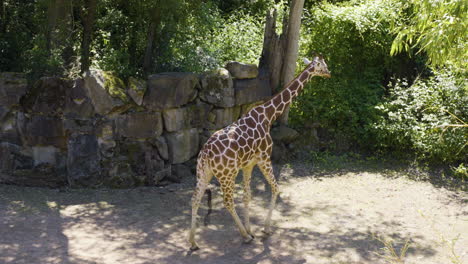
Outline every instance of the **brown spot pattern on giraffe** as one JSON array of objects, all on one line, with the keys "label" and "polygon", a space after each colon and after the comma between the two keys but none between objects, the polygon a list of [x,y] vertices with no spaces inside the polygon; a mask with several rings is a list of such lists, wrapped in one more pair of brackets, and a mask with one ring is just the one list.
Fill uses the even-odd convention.
[{"label": "brown spot pattern on giraffe", "polygon": [[310,74],[304,73],[302,73],[299,77],[299,81],[302,83],[304,83],[309,75]]},{"label": "brown spot pattern on giraffe", "polygon": [[300,85],[300,83],[296,80],[291,84],[290,89],[290,90],[294,91],[297,90],[297,89]]}]

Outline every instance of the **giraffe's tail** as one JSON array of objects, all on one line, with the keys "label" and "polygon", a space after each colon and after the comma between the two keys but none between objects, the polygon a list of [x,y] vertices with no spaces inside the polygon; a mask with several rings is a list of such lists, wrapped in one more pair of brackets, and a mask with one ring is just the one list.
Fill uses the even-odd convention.
[{"label": "giraffe's tail", "polygon": [[205,192],[208,195],[207,198],[208,211],[204,219],[204,225],[207,226],[209,224],[210,220],[210,215],[212,212],[212,192],[210,187],[208,187]]}]

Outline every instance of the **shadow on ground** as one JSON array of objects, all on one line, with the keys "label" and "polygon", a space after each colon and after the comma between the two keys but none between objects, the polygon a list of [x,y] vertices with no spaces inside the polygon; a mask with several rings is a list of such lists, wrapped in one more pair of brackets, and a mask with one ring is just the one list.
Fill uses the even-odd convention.
[{"label": "shadow on ground", "polygon": [[[7,263],[209,263],[385,263],[376,254],[383,247],[382,243],[374,238],[373,234],[387,235],[396,241],[395,247],[398,251],[406,239],[415,242],[406,255],[421,258],[430,258],[440,254],[433,240],[417,228],[417,220],[409,225],[406,219],[386,215],[385,209],[369,209],[369,213],[356,207],[350,207],[354,190],[334,190],[335,194],[341,192],[350,194],[347,204],[345,198],[335,201],[332,196],[320,198],[321,191],[325,195],[333,185],[320,185],[321,181],[341,175],[329,173],[314,174],[310,167],[294,164],[276,167],[276,171],[281,173],[281,188],[286,192],[279,201],[276,213],[274,234],[268,238],[262,235],[261,228],[269,199],[269,188],[258,171],[254,172],[253,192],[252,221],[256,238],[251,244],[244,245],[230,215],[222,206],[221,195],[215,190],[214,209],[210,225],[198,229],[198,241],[202,249],[192,253],[188,252],[187,233],[190,220],[190,199],[194,184],[194,179],[186,179],[182,184],[165,187],[147,187],[128,190],[58,190],[0,185],[0,262]],[[242,214],[241,195],[237,195],[238,212]],[[300,187],[311,185],[319,189],[305,190]],[[200,215],[206,213],[206,208],[201,208]]]}]

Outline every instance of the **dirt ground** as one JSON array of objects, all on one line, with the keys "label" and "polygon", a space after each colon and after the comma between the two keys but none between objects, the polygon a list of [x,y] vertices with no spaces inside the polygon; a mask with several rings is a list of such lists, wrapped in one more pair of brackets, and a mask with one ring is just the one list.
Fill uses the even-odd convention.
[{"label": "dirt ground", "polygon": [[[147,187],[125,190],[60,190],[0,185],[0,263],[25,263],[29,264],[54,263],[156,263],[211,263],[215,264],[238,263],[373,263],[386,263],[386,253],[382,241],[390,241],[398,254],[407,240],[409,244],[404,263],[443,264],[468,262],[468,196],[465,187],[442,184],[426,180],[413,180],[407,173],[381,169],[357,169],[353,171],[329,172],[319,171],[311,165],[297,162],[274,167],[280,179],[281,197],[273,217],[274,233],[269,237],[263,237],[261,230],[269,200],[269,190],[258,171],[254,172],[252,214],[253,230],[257,238],[250,244],[244,244],[229,214],[222,206],[219,188],[215,188],[211,224],[198,228],[198,242],[201,249],[192,253],[188,251],[187,233],[190,220],[190,199],[195,179],[185,179],[183,183],[160,187]],[[238,212],[242,215],[241,191],[238,187],[237,203]],[[206,207],[201,207],[200,215],[206,214]]]}]

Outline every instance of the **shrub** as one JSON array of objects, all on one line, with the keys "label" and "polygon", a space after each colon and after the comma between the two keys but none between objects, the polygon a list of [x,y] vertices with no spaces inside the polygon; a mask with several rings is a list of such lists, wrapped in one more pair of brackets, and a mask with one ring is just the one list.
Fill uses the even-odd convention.
[{"label": "shrub", "polygon": [[395,69],[401,68],[405,70],[413,67],[414,62],[403,56],[399,57],[391,57],[389,53],[393,38],[390,33],[391,24],[399,18],[400,5],[393,1],[351,1],[346,3],[336,4],[324,3],[307,12],[303,23],[300,56],[311,57],[317,52],[324,55],[332,74],[332,78],[326,80],[315,78],[307,85],[304,92],[293,105],[291,111],[291,125],[296,126],[302,126],[306,123],[313,122],[318,122],[330,139],[329,149],[334,150],[333,142],[345,140],[357,147],[367,147],[372,144],[366,125],[373,121],[377,112],[374,106],[380,103],[385,92],[384,84],[388,82],[388,77],[396,73]]},{"label": "shrub", "polygon": [[395,151],[404,155],[410,149],[416,154],[417,158],[434,162],[446,162],[453,163],[468,160],[468,126],[450,126],[454,124],[462,124],[468,120],[468,87],[465,80],[457,81],[456,77],[448,71],[439,71],[432,77],[426,80],[418,79],[411,85],[404,81],[397,80],[392,83],[389,88],[390,93],[386,101],[374,107],[379,111],[378,119],[368,127],[370,132],[374,134],[378,142],[377,147],[387,151]]}]

